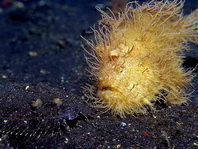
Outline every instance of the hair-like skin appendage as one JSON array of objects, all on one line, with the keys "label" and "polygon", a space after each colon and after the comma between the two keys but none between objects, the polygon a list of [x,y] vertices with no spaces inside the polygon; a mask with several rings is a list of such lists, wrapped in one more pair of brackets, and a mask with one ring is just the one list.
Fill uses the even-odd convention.
[{"label": "hair-like skin appendage", "polygon": [[198,9],[187,16],[183,16],[182,11],[184,2],[180,0],[175,0],[171,1],[167,0],[157,1],[153,0],[140,6],[137,2],[129,2],[124,10],[116,16],[110,10],[110,14],[108,14],[98,8],[102,15],[102,19],[98,23],[98,29],[93,29],[95,40],[91,41],[86,40],[91,50],[86,50],[88,54],[86,59],[91,69],[90,71],[93,77],[96,81],[96,86],[87,87],[87,92],[90,92],[87,96],[95,107],[104,108],[110,111],[114,114],[123,117],[127,114],[133,115],[134,113],[147,114],[147,106],[154,110],[154,104],[157,100],[161,99],[170,104],[181,104],[186,102],[189,95],[186,90],[191,83],[192,76],[191,71],[185,70],[182,66],[184,56],[181,51],[189,49],[187,43],[189,42],[198,43]]}]

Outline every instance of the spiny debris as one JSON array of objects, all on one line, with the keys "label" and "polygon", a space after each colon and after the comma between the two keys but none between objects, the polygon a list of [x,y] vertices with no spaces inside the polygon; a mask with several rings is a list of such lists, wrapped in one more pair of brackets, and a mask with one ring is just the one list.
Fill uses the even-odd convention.
[{"label": "spiny debris", "polygon": [[[0,136],[5,136],[6,140],[11,144],[10,146],[20,147],[20,144],[26,142],[26,144],[33,142],[38,142],[49,137],[52,138],[63,138],[68,135],[71,130],[71,128],[76,127],[77,123],[81,120],[86,121],[87,117],[83,114],[82,110],[69,104],[71,99],[69,98],[74,98],[73,93],[68,93],[72,96],[68,96],[65,92],[65,95],[60,95],[54,91],[51,92],[58,94],[57,96],[53,95],[53,99],[50,94],[47,99],[43,97],[44,93],[40,97],[31,99],[31,94],[33,90],[31,85],[27,91],[25,85],[24,87],[25,93],[20,92],[21,88],[15,89],[10,89],[14,92],[9,95],[16,98],[11,100],[9,96],[8,99],[1,99],[0,102]],[[35,88],[41,92],[46,92],[41,88]],[[26,96],[20,97],[16,94],[26,94]]]}]

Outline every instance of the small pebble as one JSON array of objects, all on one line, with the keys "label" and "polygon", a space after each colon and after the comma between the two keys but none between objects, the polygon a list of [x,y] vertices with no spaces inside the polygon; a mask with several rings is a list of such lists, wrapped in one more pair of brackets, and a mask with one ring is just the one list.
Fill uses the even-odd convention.
[{"label": "small pebble", "polygon": [[41,69],[40,72],[42,74],[49,74],[50,72],[46,70]]},{"label": "small pebble", "polygon": [[195,143],[194,141],[193,145],[198,146],[198,143]]},{"label": "small pebble", "polygon": [[144,136],[148,136],[150,134],[147,132],[142,132],[143,137]]},{"label": "small pebble", "polygon": [[121,124],[122,127],[125,127],[127,124],[123,122]]},{"label": "small pebble", "polygon": [[38,53],[34,51],[29,51],[28,55],[32,57],[34,57],[38,56]]},{"label": "small pebble", "polygon": [[61,99],[59,98],[54,98],[53,100],[53,104],[54,103],[59,106],[63,103]]},{"label": "small pebble", "polygon": [[26,124],[27,124],[27,121],[26,120],[22,121]]},{"label": "small pebble", "polygon": [[121,146],[121,144],[117,144],[116,147],[116,148],[120,148]]},{"label": "small pebble", "polygon": [[33,101],[31,105],[34,107],[41,107],[43,103],[41,99],[36,99],[36,101]]},{"label": "small pebble", "polygon": [[69,140],[68,137],[67,139],[66,137],[64,142],[67,144]]},{"label": "small pebble", "polygon": [[24,4],[22,2],[16,1],[14,3],[13,1],[13,6],[18,9],[23,9],[24,8]]},{"label": "small pebble", "polygon": [[5,75],[2,75],[3,80],[4,79],[7,79],[9,77]]},{"label": "small pebble", "polygon": [[8,121],[9,120],[4,120],[4,123],[7,123]]},{"label": "small pebble", "polygon": [[27,90],[31,87],[27,86],[26,85],[25,90]]}]

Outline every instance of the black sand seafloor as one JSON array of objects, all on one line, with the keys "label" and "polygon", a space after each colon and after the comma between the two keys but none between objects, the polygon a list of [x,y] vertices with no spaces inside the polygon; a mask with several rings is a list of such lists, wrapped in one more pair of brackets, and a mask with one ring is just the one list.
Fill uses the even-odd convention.
[{"label": "black sand seafloor", "polygon": [[[82,88],[90,81],[86,71],[87,65],[84,58],[84,52],[81,46],[83,42],[79,35],[89,39],[93,38],[90,28],[101,18],[99,12],[94,8],[97,6],[106,11],[105,7],[109,7],[109,1],[105,0],[25,0],[18,1],[10,0],[1,0],[0,3],[0,149],[53,149],[80,148],[85,149],[89,148],[102,149],[130,148],[139,149],[149,148],[154,149],[172,148],[177,149],[193,149],[198,148],[198,76],[193,79],[194,88],[192,87],[193,92],[190,104],[172,107],[157,103],[157,110],[145,116],[139,115],[135,116],[128,116],[123,119],[113,116],[108,113],[103,113],[99,110],[91,107],[87,104]],[[195,67],[198,62],[198,49],[196,45],[191,45],[193,51],[188,52],[184,66],[186,69]],[[198,4],[197,0],[186,0],[184,10],[184,14],[188,14],[192,11],[198,8]]]}]

